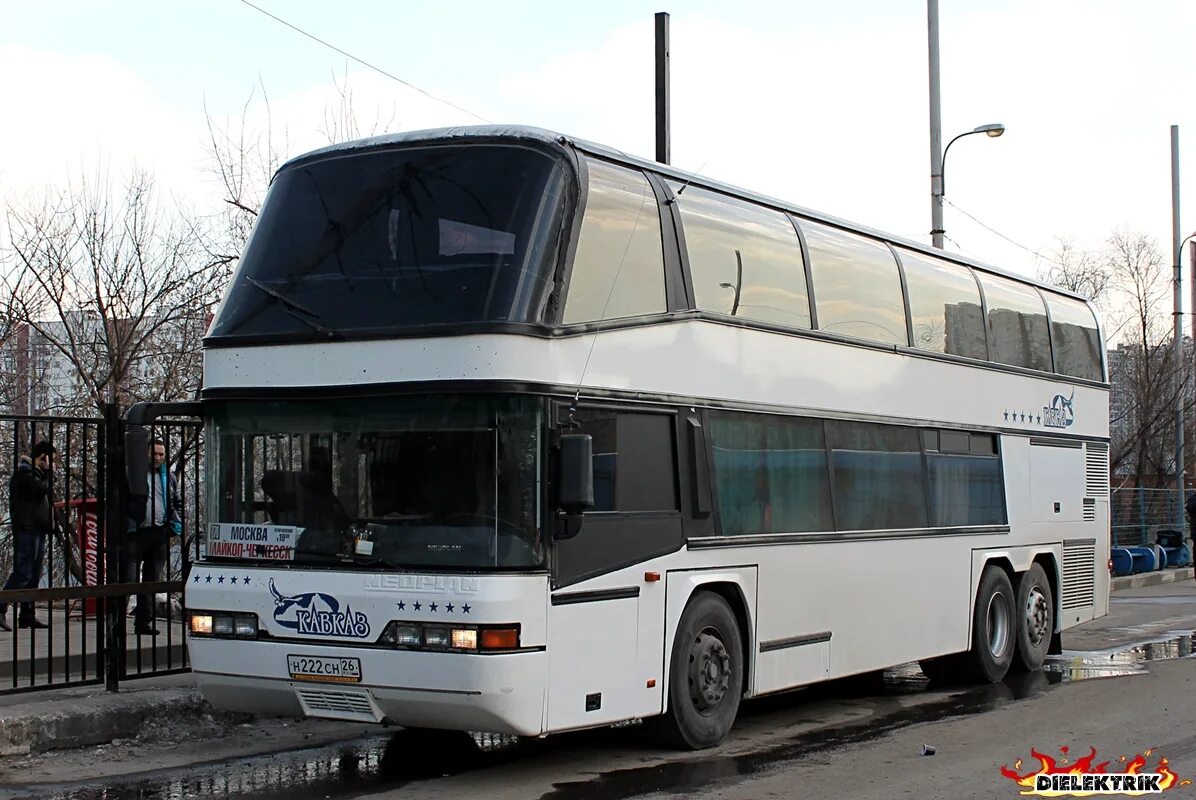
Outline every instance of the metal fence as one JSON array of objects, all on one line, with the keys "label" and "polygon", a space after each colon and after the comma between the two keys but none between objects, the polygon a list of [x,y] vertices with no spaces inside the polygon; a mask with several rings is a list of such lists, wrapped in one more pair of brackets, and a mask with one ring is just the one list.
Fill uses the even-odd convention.
[{"label": "metal fence", "polygon": [[[128,493],[124,478],[123,426],[117,406],[108,407],[103,417],[44,417],[0,415],[0,469],[6,470],[0,487],[0,582],[12,574],[15,546],[11,515],[9,478],[39,441],[51,441],[57,452],[50,480],[53,521],[44,539],[44,559],[37,587],[0,590],[0,603],[7,607],[11,632],[0,630],[0,694],[75,685],[103,683],[115,690],[121,680],[188,670],[184,638],[183,577],[196,554],[203,523],[201,427],[194,420],[155,424],[151,435],[160,437],[167,450],[166,466],[174,477],[181,506],[182,534],[161,542],[161,549],[138,544],[139,532],[130,531]],[[150,623],[139,631],[133,623],[133,607],[142,602],[151,605]],[[23,603],[31,614],[46,627],[19,626],[16,606]]]},{"label": "metal fence", "polygon": [[1185,537],[1189,535],[1187,521],[1178,510],[1175,489],[1149,489],[1132,487],[1115,489],[1111,495],[1112,541],[1113,546],[1155,545],[1158,531],[1163,530],[1181,531]]}]

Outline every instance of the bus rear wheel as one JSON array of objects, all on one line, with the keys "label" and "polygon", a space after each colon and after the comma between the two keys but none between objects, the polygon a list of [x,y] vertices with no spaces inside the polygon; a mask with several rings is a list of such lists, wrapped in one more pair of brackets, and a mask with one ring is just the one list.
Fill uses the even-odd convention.
[{"label": "bus rear wheel", "polygon": [[1014,591],[1008,575],[998,567],[990,565],[985,568],[978,588],[972,623],[972,645],[965,662],[968,674],[977,681],[995,683],[1005,677],[1013,661],[1016,645],[1018,627]]},{"label": "bus rear wheel", "polygon": [[1030,671],[1038,669],[1044,662],[1049,649],[1054,629],[1054,604],[1053,595],[1045,570],[1035,562],[1020,578],[1016,595],[1017,627],[1016,656],[1012,664],[1016,669]]},{"label": "bus rear wheel", "polygon": [[667,713],[652,721],[657,737],[670,746],[693,750],[713,747],[722,741],[730,731],[735,720],[743,691],[744,663],[741,634],[735,615],[726,600],[713,592],[700,592],[690,602],[683,613],[674,641],[670,665]]}]

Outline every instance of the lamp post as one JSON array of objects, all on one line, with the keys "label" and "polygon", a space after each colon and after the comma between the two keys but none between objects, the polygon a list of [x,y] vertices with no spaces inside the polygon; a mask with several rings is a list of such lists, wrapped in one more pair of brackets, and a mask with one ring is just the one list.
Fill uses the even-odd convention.
[{"label": "lamp post", "polygon": [[932,241],[934,248],[943,249],[943,198],[945,194],[945,167],[947,154],[951,145],[961,138],[972,135],[982,133],[991,138],[1000,137],[1005,131],[1004,125],[997,123],[991,123],[976,127],[972,130],[958,135],[950,140],[937,161],[937,173],[932,168]]}]

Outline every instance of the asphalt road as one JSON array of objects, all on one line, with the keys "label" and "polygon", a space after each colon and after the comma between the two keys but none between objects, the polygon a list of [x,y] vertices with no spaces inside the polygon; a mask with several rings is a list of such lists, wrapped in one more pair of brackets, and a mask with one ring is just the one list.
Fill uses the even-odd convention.
[{"label": "asphalt road", "polygon": [[[1196,660],[1191,659],[1196,621],[1196,585],[1189,581],[1116,593],[1109,615],[1064,637],[1068,653],[1051,661],[1047,670],[982,688],[930,688],[914,666],[888,673],[885,680],[841,681],[747,704],[731,739],[717,750],[683,754],[656,749],[635,726],[520,742],[449,735],[434,737],[379,733],[373,729],[308,722],[284,728],[272,722],[139,742],[132,746],[47,754],[0,767],[23,777],[24,784],[0,791],[0,797],[124,800],[147,797],[206,797],[302,800],[306,798],[420,798],[589,800],[680,795],[722,799],[816,796],[822,798],[1013,798],[1020,789],[999,768],[1023,759],[1022,774],[1031,772],[1031,748],[1070,762],[1095,747],[1098,762],[1132,757],[1153,747],[1148,769],[1164,756],[1181,779],[1196,779]],[[1176,797],[1196,791],[1195,786],[1179,786]]]}]

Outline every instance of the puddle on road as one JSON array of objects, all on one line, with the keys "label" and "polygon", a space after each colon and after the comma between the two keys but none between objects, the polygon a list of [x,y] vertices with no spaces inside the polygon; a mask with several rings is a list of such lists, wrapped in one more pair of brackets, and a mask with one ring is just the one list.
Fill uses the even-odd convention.
[{"label": "puddle on road", "polygon": [[[584,737],[594,737],[607,746],[621,736],[620,744],[634,746],[633,732],[608,730],[529,740],[497,734],[471,734],[425,731],[401,731],[323,747],[247,758],[145,775],[104,785],[31,786],[0,791],[0,800],[184,800],[219,797],[224,800],[294,800],[355,795],[513,762],[528,755],[577,746]],[[1051,655],[1041,671],[1011,676],[994,685],[948,691],[942,698],[876,712],[865,720],[810,730],[751,754],[698,757],[610,772],[585,781],[559,784],[543,800],[608,800],[652,794],[685,794],[719,781],[771,770],[796,759],[849,744],[873,740],[910,725],[981,713],[1040,694],[1058,683],[1147,673],[1147,663],[1196,655],[1195,631],[1171,634],[1118,649]],[[805,689],[800,695],[779,696],[745,704],[744,720],[803,707],[816,710],[816,704],[832,700],[911,696],[937,690],[913,663],[876,674],[832,681]],[[800,721],[810,724],[822,721],[809,715]]]},{"label": "puddle on road", "polygon": [[1096,651],[1066,651],[1061,655],[1049,657],[1043,668],[1044,672],[1060,674],[1065,682],[1096,678],[1119,677],[1146,673],[1148,662],[1192,657],[1196,652],[1196,632],[1172,632],[1155,639],[1120,648]]}]

